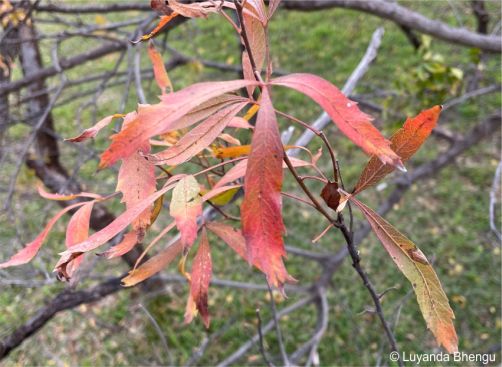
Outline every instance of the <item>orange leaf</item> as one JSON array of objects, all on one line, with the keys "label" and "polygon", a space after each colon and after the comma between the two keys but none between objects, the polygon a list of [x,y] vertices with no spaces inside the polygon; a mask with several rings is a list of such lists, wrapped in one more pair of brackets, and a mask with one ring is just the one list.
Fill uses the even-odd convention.
[{"label": "orange leaf", "polygon": [[337,88],[329,82],[317,76],[310,74],[292,74],[272,80],[271,84],[283,86],[294,89],[306,95],[312,99],[322,107],[342,132],[357,145],[361,147],[367,154],[375,155],[384,163],[402,167],[399,156],[391,150],[389,141],[383,137],[380,133],[371,123],[372,118],[368,115],[364,113],[357,107],[357,103],[350,100]]},{"label": "orange leaf", "polygon": [[283,154],[283,149],[275,113],[266,87],[262,92],[262,102],[252,140],[252,148],[247,165],[244,188],[245,194],[241,209],[242,226],[247,248],[247,256],[249,263],[257,263],[264,271],[270,284],[281,289],[285,282],[294,280],[286,271],[282,258],[286,256],[282,237],[284,230],[284,225],[282,219],[282,206],[281,193],[283,174],[282,166]]},{"label": "orange leaf", "polygon": [[371,209],[353,197],[349,199],[359,207],[382,244],[400,270],[408,279],[411,283],[415,292],[420,309],[428,327],[432,332],[440,345],[444,346],[448,353],[454,353],[458,351],[458,340],[453,323],[454,314],[449,305],[448,299],[441,286],[439,279],[425,256],[417,246]]},{"label": "orange leaf", "polygon": [[80,202],[69,206],[65,208],[56,214],[48,223],[44,229],[35,239],[14,255],[7,261],[0,263],[0,269],[25,264],[32,260],[38,252],[47,236],[54,225],[63,215],[69,211],[78,207],[87,204],[84,202]]},{"label": "orange leaf", "polygon": [[132,206],[120,215],[106,227],[90,236],[85,240],[75,245],[63,252],[61,257],[56,266],[56,270],[60,271],[63,270],[67,263],[80,254],[90,251],[104,244],[123,230],[158,198],[174,187],[173,178],[170,179],[162,189],[149,196],[143,200]]},{"label": "orange leaf", "polygon": [[[66,247],[69,248],[76,244],[81,242],[88,238],[89,234],[89,228],[91,215],[94,204],[94,200],[86,203],[74,213],[69,222],[66,229],[66,237],[65,239]],[[73,275],[80,265],[83,260],[83,255],[80,255],[72,260],[66,267],[66,278],[69,279]]]},{"label": "orange leaf", "polygon": [[182,252],[183,247],[180,241],[177,241],[149,259],[137,268],[130,271],[128,275],[122,279],[123,285],[127,287],[133,286],[149,278],[163,269],[176,258],[175,257]]},{"label": "orange leaf", "polygon": [[[435,127],[441,111],[441,106],[435,106],[431,108],[423,111],[414,118],[408,118],[402,128],[397,131],[391,138],[391,148],[395,153],[399,155],[403,163],[407,161],[410,157],[416,153]],[[394,170],[394,166],[385,165],[376,157],[372,157],[366,166],[357,183],[353,193],[354,195],[375,184],[388,174]]]},{"label": "orange leaf", "polygon": [[115,114],[106,117],[101,120],[93,126],[90,128],[85,130],[79,135],[75,137],[71,138],[65,139],[65,141],[76,142],[80,142],[96,136],[100,130],[107,126],[113,119],[114,118],[121,118],[125,116],[121,114]]},{"label": "orange leaf", "polygon": [[101,199],[102,197],[99,195],[92,193],[83,192],[75,194],[58,194],[50,193],[44,190],[44,188],[40,185],[36,187],[40,196],[46,199],[60,201],[67,201],[75,199],[80,197],[85,198]]},{"label": "orange leaf", "polygon": [[154,43],[150,43],[148,49],[148,54],[150,58],[153,67],[154,75],[156,81],[163,94],[166,92],[166,88],[169,88],[169,91],[172,92],[173,88],[171,81],[167,73],[165,66],[163,62],[162,57],[153,44]]},{"label": "orange leaf", "polygon": [[[213,188],[221,187],[231,182],[233,182],[245,176],[247,168],[248,160],[247,158],[240,161],[225,174],[216,184]],[[312,164],[310,163],[296,158],[290,157],[290,160],[294,167],[300,167],[309,166]],[[283,169],[287,168],[286,164],[284,163],[282,164]]]},{"label": "orange leaf", "polygon": [[181,242],[185,248],[190,247],[194,242],[197,236],[197,232],[198,228],[197,223],[197,219],[202,213],[202,199],[200,196],[200,187],[193,175],[187,175],[178,182],[173,191],[170,207],[170,215],[175,219],[177,228],[180,232],[181,238]]},{"label": "orange leaf", "polygon": [[166,15],[160,17],[160,20],[157,26],[148,34],[144,35],[139,39],[135,41],[130,41],[134,44],[151,39],[152,38],[158,34],[168,23],[178,15],[177,13],[173,12],[172,14]]},{"label": "orange leaf", "polygon": [[200,244],[196,255],[193,261],[190,285],[190,293],[193,300],[194,301],[206,327],[209,328],[210,322],[208,308],[208,290],[212,274],[212,264],[209,244],[205,228],[203,228],[201,235]]},{"label": "orange leaf", "polygon": [[103,253],[102,255],[109,259],[121,256],[127,253],[134,248],[134,247],[138,242],[138,232],[134,230],[125,234],[121,242]]},{"label": "orange leaf", "polygon": [[158,165],[166,164],[167,165],[177,165],[186,162],[213,142],[228,124],[233,117],[247,104],[243,102],[231,105],[218,111],[194,128],[180,139],[174,146],[157,154],[149,155],[148,158],[153,164]]},{"label": "orange leaf", "polygon": [[[176,92],[161,96],[162,102],[156,105],[144,105],[139,107],[136,119],[118,134],[112,136],[112,142],[108,148],[101,156],[100,168],[104,168],[114,163],[118,160],[128,157],[137,151],[145,141],[156,135],[179,129],[181,120],[188,115],[191,110],[195,109],[202,104],[231,91],[256,83],[256,82],[241,80],[233,80],[235,81],[217,82],[208,82],[195,84]],[[189,123],[195,123],[194,119],[190,118]]]}]

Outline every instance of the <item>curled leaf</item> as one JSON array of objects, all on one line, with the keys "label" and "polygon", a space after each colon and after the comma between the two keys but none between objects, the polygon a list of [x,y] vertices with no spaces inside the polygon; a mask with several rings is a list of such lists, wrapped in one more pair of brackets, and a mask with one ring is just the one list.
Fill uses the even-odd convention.
[{"label": "curled leaf", "polygon": [[0,264],[0,269],[25,264],[32,260],[36,255],[40,249],[44,241],[55,224],[64,214],[71,210],[79,207],[86,204],[85,202],[81,202],[69,206],[65,208],[56,214],[48,223],[44,229],[33,241],[29,243],[22,249],[14,255],[8,260]]},{"label": "curled leaf", "polygon": [[169,88],[169,91],[172,92],[173,88],[171,81],[168,75],[160,53],[158,52],[151,41],[148,47],[148,54],[152,63],[153,67],[154,75],[156,81],[163,94],[166,92],[166,88]]},{"label": "curled leaf", "polygon": [[212,275],[212,263],[209,244],[205,227],[202,230],[199,248],[192,264],[192,268],[190,284],[190,294],[202,318],[206,328],[209,328],[210,322],[208,308],[208,290]]},{"label": "curled leaf", "polygon": [[81,142],[94,137],[97,135],[100,130],[109,125],[110,122],[115,118],[122,118],[125,116],[122,114],[115,114],[106,117],[101,120],[93,126],[90,128],[85,130],[79,135],[75,137],[71,138],[65,139],[65,141],[76,142]]},{"label": "curled leaf", "polygon": [[182,252],[183,247],[180,241],[177,241],[146,261],[146,262],[129,272],[127,276],[122,279],[123,285],[127,287],[133,286],[149,278],[165,268],[168,264],[172,262],[176,256]]}]

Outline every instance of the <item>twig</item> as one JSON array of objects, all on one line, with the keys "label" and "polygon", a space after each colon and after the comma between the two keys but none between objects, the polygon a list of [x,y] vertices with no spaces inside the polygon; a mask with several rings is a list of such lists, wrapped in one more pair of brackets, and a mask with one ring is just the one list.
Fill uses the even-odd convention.
[{"label": "twig", "polygon": [[265,349],[264,344],[264,340],[262,332],[262,322],[260,314],[260,309],[258,308],[254,311],[256,312],[257,320],[257,331],[259,338],[259,344],[260,352],[267,366],[272,367],[273,367],[273,365],[268,358]]},{"label": "twig", "polygon": [[276,330],[277,340],[284,365],[284,366],[288,367],[290,364],[288,356],[285,347],[277,313],[277,310],[275,302],[274,295],[272,289],[270,285],[267,280],[269,296],[270,296],[270,304],[273,317],[275,332]]},{"label": "twig", "polygon": [[496,236],[498,240],[497,246],[501,246],[502,236],[500,230],[500,226],[496,225],[496,218],[495,209],[497,201],[500,195],[497,193],[499,192],[501,183],[500,183],[502,167],[502,161],[500,161],[497,167],[495,174],[493,178],[492,184],[490,192],[489,218],[490,223],[490,227],[492,231]]},{"label": "twig", "polygon": [[139,306],[145,313],[153,325],[158,335],[161,340],[165,352],[167,356],[169,361],[169,365],[174,365],[174,361],[173,356],[169,347],[168,346],[166,338],[160,326],[156,320],[153,316],[144,305],[140,303]]}]

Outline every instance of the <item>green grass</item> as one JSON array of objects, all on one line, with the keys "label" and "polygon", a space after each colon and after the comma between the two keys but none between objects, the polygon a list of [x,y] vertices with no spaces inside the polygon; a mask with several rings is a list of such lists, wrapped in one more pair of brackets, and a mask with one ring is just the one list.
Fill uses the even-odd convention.
[{"label": "green grass", "polygon": [[[256,332],[255,308],[260,308],[263,320],[270,318],[267,292],[246,292],[214,287],[210,289],[211,330],[206,331],[198,318],[190,326],[182,323],[188,287],[174,284],[152,296],[143,296],[135,289],[122,292],[97,304],[78,308],[58,316],[38,334],[26,342],[5,361],[5,365],[142,365],[168,362],[158,333],[138,304],[143,304],[156,319],[163,331],[176,365],[184,364],[205,336],[224,326],[229,329],[211,343],[198,365],[213,365],[232,352]],[[501,342],[500,249],[494,247],[495,240],[489,229],[488,219],[489,189],[499,156],[500,138],[499,133],[471,150],[433,179],[416,183],[388,217],[389,221],[415,242],[431,258],[456,315],[456,325],[462,351],[480,353]],[[381,91],[393,91],[391,97],[374,95],[369,98],[387,109],[377,122],[388,136],[407,116],[429,106],[402,87],[401,78],[423,62],[395,25],[355,12],[336,9],[313,13],[279,12],[270,29],[274,67],[280,71],[316,73],[341,87],[363,54],[374,29],[383,24],[386,31],[378,58],[355,91],[362,96]],[[375,365],[379,355],[386,364],[387,345],[377,316],[363,311],[372,306],[369,295],[347,259],[335,274],[328,294],[330,325],[319,349],[320,365]],[[433,336],[427,331],[409,284],[371,234],[360,247],[364,267],[379,291],[395,286],[383,299],[384,312],[393,323],[398,307],[402,310],[395,331],[400,348],[407,353],[438,351]],[[235,64],[239,62],[239,51],[230,27],[215,16],[182,25],[170,35],[171,45],[186,54],[204,59]],[[284,199],[284,217],[288,232],[285,243],[314,250],[334,252],[345,246],[341,234],[332,231],[314,246],[310,242],[326,225],[307,207]],[[6,334],[10,326],[19,324],[35,311],[49,294],[54,294],[63,287],[56,285],[39,289],[8,286],[0,292],[0,330]],[[500,107],[500,93],[469,102],[444,114],[440,124],[453,131],[464,133],[492,110]],[[215,277],[243,281],[263,282],[263,276],[254,271],[222,244],[211,238]],[[281,323],[287,349],[291,352],[309,337],[316,324],[316,309],[312,305],[290,315]],[[331,126],[326,132],[338,155],[348,187],[354,184],[367,158]],[[78,125],[76,112],[83,100],[77,100],[53,111],[58,131],[63,137],[72,136],[93,123],[93,110],[84,109]],[[322,111],[303,96],[278,87],[272,94],[276,107],[309,122]],[[8,218],[0,217],[0,237],[3,243],[20,245],[38,233],[47,219],[47,215],[25,215],[16,226],[22,230],[19,240]],[[56,212],[56,205],[35,199],[33,174],[26,170],[20,177],[16,213]],[[187,64],[169,73],[177,90],[199,80],[236,78],[235,75]],[[114,171],[96,172],[96,160],[90,160],[80,168],[79,175],[89,190],[107,194],[115,189]],[[433,40],[432,50],[443,55],[445,64],[467,70],[470,65],[470,50]],[[304,286],[320,275],[319,265],[291,255],[286,262],[289,272]],[[54,263],[63,241],[64,227],[62,222],[55,229],[34,268],[44,270]],[[407,2],[406,5],[456,26],[456,20],[445,2]],[[123,90],[112,88],[100,96],[96,119],[117,111]],[[410,169],[434,157],[448,147],[437,140],[430,140],[408,165]],[[70,78],[81,77],[84,73],[110,70],[117,59],[116,54],[68,72]],[[108,262],[98,259],[94,274],[120,274],[128,269],[119,259]],[[500,80],[500,62],[495,56],[487,64],[485,85]],[[360,197],[374,208],[392,189],[381,191],[369,190]],[[61,144],[66,164],[71,167],[82,153],[66,144]],[[262,365],[263,361],[256,346],[238,364]],[[108,143],[109,130],[102,132],[94,142],[84,144],[101,152]],[[277,356],[279,352],[274,333],[269,333],[265,345],[270,355]],[[11,140],[23,139],[29,132],[21,125],[9,130]],[[154,101],[158,93],[154,84],[146,80],[149,101]],[[299,299],[294,293],[277,305],[283,308]],[[126,110],[135,109],[136,96],[132,87]],[[163,213],[154,228],[160,230],[167,220],[167,213]],[[286,189],[300,193],[287,174]],[[79,51],[95,46],[91,41],[83,40]],[[466,26],[473,26],[471,16],[461,13]],[[74,42],[68,42],[63,51],[73,54]],[[110,208],[118,213],[123,207],[117,200]],[[315,140],[309,147],[314,152],[321,144]],[[46,63],[50,63],[49,50],[44,48]],[[142,57],[144,67],[149,67],[145,51]],[[43,279],[43,274],[35,272],[35,279]],[[23,269],[15,269],[12,274],[22,274]],[[309,183],[313,189],[320,190],[319,185]],[[287,121],[280,120],[281,126],[287,126]],[[322,168],[330,172],[326,162]],[[176,272],[174,264],[168,271]]]}]

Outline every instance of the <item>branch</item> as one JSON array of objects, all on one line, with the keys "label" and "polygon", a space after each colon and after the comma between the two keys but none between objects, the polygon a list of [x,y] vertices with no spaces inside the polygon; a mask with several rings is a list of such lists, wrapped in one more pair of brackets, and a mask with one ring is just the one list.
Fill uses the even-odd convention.
[{"label": "branch", "polygon": [[24,324],[0,342],[0,360],[7,356],[10,352],[21,344],[25,340],[34,334],[58,313],[64,310],[71,309],[82,304],[92,303],[100,300],[106,296],[116,292],[123,288],[120,281],[121,277],[117,278],[113,278],[98,285],[88,290],[82,291],[73,291],[68,289],[63,291],[50,301],[47,305],[43,307],[30,319]]},{"label": "branch", "polygon": [[308,11],[320,10],[335,7],[339,7],[361,11],[376,16],[393,21],[399,25],[407,27],[446,41],[457,44],[470,47],[476,47],[488,52],[501,53],[501,44],[499,36],[488,36],[465,29],[452,27],[442,22],[430,19],[419,13],[415,12],[397,4],[380,0],[367,1],[357,0],[313,0],[307,1],[283,0],[282,4],[285,9]]}]

